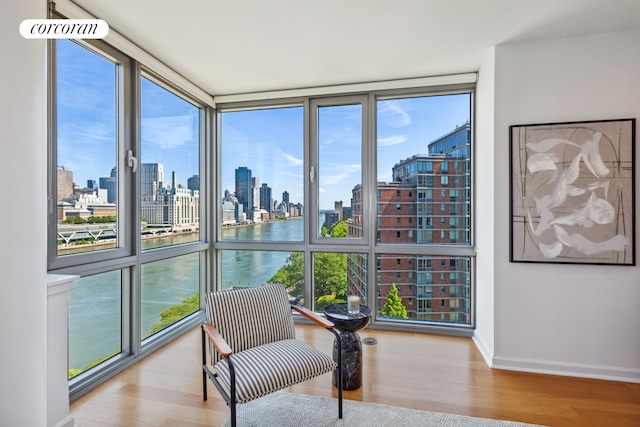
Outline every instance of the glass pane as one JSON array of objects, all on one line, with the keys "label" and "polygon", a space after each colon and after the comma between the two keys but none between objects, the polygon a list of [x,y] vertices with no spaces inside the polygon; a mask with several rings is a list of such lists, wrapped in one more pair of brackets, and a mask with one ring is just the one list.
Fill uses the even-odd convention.
[{"label": "glass pane", "polygon": [[313,281],[314,291],[314,310],[321,313],[328,304],[347,302],[347,290],[349,290],[349,295],[358,295],[362,297],[362,302],[366,303],[366,254],[350,253],[338,253],[334,252],[330,253],[318,252],[313,255],[314,269],[314,276]]},{"label": "glass pane", "polygon": [[377,309],[379,318],[390,318],[466,324],[471,324],[470,257],[424,256],[381,254],[377,257]]},{"label": "glass pane", "polygon": [[[141,78],[141,119],[142,151],[139,171],[141,178],[141,200],[142,240],[152,240],[142,246],[146,249],[195,241],[199,240],[200,189],[199,158],[199,108],[145,78]],[[166,239],[167,235],[180,237]]]},{"label": "glass pane", "polygon": [[303,303],[304,283],[304,257],[302,252],[254,251],[226,250],[222,252],[222,290],[251,287],[269,283],[282,283],[287,289],[291,299]]},{"label": "glass pane", "polygon": [[116,115],[117,104],[116,89],[116,64],[69,40],[59,39],[57,43],[57,78],[56,82],[57,100],[56,110],[57,114],[57,231],[58,255],[86,252],[116,247],[117,224],[116,159],[117,148]]},{"label": "glass pane", "polygon": [[[327,238],[342,237],[360,237],[362,228],[361,221],[359,225],[359,232],[348,234],[347,229],[351,222],[352,214],[352,202],[355,206],[356,197],[360,197],[362,178],[362,104],[350,105],[326,106],[318,107],[318,143],[319,163],[318,167],[319,197],[319,216],[320,220],[319,237]],[[363,217],[360,211],[359,220]]]},{"label": "glass pane", "polygon": [[377,243],[446,244],[470,245],[470,159],[471,147],[470,94],[453,95],[384,100],[377,102],[377,160],[378,185],[377,192]]},{"label": "glass pane", "polygon": [[121,269],[76,280],[73,289],[69,291],[69,379],[121,352],[122,308],[122,274]]},{"label": "glass pane", "polygon": [[[223,190],[221,223],[223,227],[222,239],[235,240],[287,241],[303,241],[304,194],[303,165],[304,154],[303,147],[303,107],[287,107],[245,111],[225,112],[221,114],[221,144],[222,186]],[[249,226],[250,230],[230,230],[226,229]]]},{"label": "glass pane", "polygon": [[192,253],[183,256],[142,264],[142,323],[141,328],[142,340],[199,310],[199,296],[200,282],[199,253]]}]

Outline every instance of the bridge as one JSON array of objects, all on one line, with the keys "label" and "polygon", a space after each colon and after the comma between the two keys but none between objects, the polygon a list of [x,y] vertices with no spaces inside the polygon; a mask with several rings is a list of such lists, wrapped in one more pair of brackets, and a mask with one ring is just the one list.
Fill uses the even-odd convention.
[{"label": "bridge", "polygon": [[[57,240],[67,245],[71,243],[85,240],[92,241],[96,241],[110,239],[115,239],[117,235],[116,228],[116,222],[112,223],[90,224],[59,224],[57,230]],[[156,236],[173,232],[173,226],[169,224],[152,224],[142,223],[141,236]]]}]

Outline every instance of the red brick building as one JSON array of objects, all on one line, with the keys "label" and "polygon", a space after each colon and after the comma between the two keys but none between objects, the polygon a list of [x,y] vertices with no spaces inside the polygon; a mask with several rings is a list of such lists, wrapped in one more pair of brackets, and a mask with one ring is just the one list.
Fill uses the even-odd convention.
[{"label": "red brick building", "polygon": [[[377,244],[419,245],[470,245],[470,176],[469,141],[470,129],[468,124],[429,144],[429,151],[438,154],[426,155],[416,155],[399,162],[393,167],[393,183],[378,183],[376,198],[377,219],[376,230]],[[379,253],[376,258],[378,302],[377,311],[383,307],[390,288],[395,282],[409,319],[443,322],[470,323],[470,260],[463,256],[414,255],[409,247],[406,254]],[[366,256],[353,256],[348,259],[348,292],[366,294]],[[362,235],[362,209],[361,186],[353,188],[353,221],[349,222],[348,234],[355,237]],[[463,140],[461,145],[451,144],[452,140]],[[447,152],[438,149],[449,146]]]}]

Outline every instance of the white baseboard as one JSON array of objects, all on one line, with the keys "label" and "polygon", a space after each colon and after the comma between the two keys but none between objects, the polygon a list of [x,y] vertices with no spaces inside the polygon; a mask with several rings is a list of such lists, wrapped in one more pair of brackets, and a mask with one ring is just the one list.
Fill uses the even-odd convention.
[{"label": "white baseboard", "polygon": [[551,361],[534,359],[494,356],[490,365],[492,368],[536,373],[598,379],[636,383],[640,383],[640,369],[615,367],[611,366],[595,365]]},{"label": "white baseboard", "polygon": [[490,367],[492,367],[493,353],[486,344],[482,338],[475,334],[471,337],[473,341],[480,352],[486,364]]},{"label": "white baseboard", "polygon": [[74,420],[72,416],[71,415],[67,415],[67,416],[58,422],[53,426],[51,427],[80,427],[76,425]]}]

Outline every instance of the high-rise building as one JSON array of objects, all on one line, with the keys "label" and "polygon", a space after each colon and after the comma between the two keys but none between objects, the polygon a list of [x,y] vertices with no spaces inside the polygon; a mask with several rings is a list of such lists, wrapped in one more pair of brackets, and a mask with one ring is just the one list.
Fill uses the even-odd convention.
[{"label": "high-rise building", "polygon": [[260,208],[261,203],[260,196],[260,182],[259,178],[255,177],[253,177],[251,181],[252,183],[252,202],[253,200],[252,207],[252,211],[255,212],[259,210]]},{"label": "high-rise building", "polygon": [[155,163],[143,163],[140,168],[141,178],[141,202],[154,202],[157,197],[157,190],[160,188],[164,188],[164,169],[163,164]]},{"label": "high-rise building", "polygon": [[266,183],[263,183],[260,189],[260,209],[266,210],[270,215],[273,209],[272,190]]},{"label": "high-rise building", "polygon": [[174,170],[171,174],[171,185],[164,182],[164,169],[163,164],[155,163],[141,164],[141,214],[148,224],[156,224],[171,225],[174,231],[191,231],[199,229],[199,191],[182,187],[177,182],[177,174]]},{"label": "high-rise building", "polygon": [[107,203],[115,203],[116,199],[116,179],[114,175],[109,177],[103,177],[99,178],[99,188],[107,190]]},{"label": "high-rise building", "polygon": [[286,191],[284,191],[282,195],[283,199],[282,198],[282,203],[288,206],[290,202],[289,193]]},{"label": "high-rise building", "polygon": [[252,182],[251,170],[246,167],[240,167],[235,170],[235,194],[238,200],[238,203],[242,205],[242,212],[246,213],[246,218],[248,219],[252,218],[253,199]]},{"label": "high-rise building", "polygon": [[199,175],[193,175],[192,177],[188,178],[187,183],[187,188],[191,190],[200,190],[200,180]]},{"label": "high-rise building", "polygon": [[344,219],[343,210],[343,202],[341,201],[335,201],[334,206],[334,210],[338,215],[338,221],[342,221]]},{"label": "high-rise building", "polygon": [[[377,189],[377,224],[376,239],[378,243],[423,244],[443,244],[450,245],[470,243],[470,126],[466,124],[430,143],[428,155],[415,155],[399,162],[393,168],[393,183],[379,183]],[[391,254],[379,254],[377,260],[378,309],[382,308],[391,286],[395,284],[410,319],[468,323],[470,319],[470,269],[468,258],[452,256],[415,256]],[[352,209],[354,218],[348,225],[348,236],[362,236],[362,219],[361,186],[356,186],[353,191]],[[366,287],[366,276],[348,275],[348,292],[361,293]],[[356,271],[366,265],[364,257],[348,257],[348,271]]]}]

